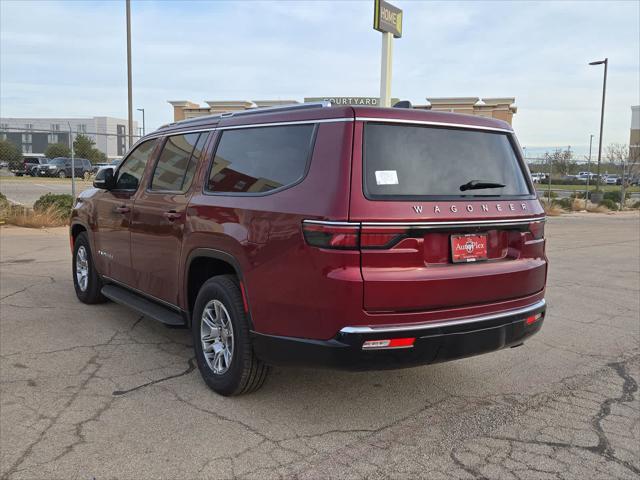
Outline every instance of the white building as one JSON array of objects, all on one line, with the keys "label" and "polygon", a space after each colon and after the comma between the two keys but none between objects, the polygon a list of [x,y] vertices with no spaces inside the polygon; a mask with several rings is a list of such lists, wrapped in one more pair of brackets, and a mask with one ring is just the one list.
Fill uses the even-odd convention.
[{"label": "white building", "polygon": [[[71,118],[0,118],[0,138],[11,141],[20,147],[24,155],[43,156],[48,145],[58,143],[69,145],[69,135],[71,130],[74,140],[77,134],[82,134],[94,140],[97,148],[106,154],[108,158],[121,158],[128,149],[128,132],[126,120],[112,117],[100,116],[101,117]],[[137,122],[133,121],[133,140],[134,142],[140,137]]]}]

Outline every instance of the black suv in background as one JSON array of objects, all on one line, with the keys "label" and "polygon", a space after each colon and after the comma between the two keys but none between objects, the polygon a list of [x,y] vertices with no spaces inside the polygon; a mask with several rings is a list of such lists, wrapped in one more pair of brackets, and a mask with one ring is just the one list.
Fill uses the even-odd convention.
[{"label": "black suv in background", "polygon": [[[47,164],[38,166],[36,173],[36,176],[42,176],[68,178],[72,176],[71,172],[72,168],[72,159],[65,157],[58,157],[49,161]],[[80,158],[74,158],[75,177],[84,177],[85,173],[92,171],[92,164],[88,159]]]}]

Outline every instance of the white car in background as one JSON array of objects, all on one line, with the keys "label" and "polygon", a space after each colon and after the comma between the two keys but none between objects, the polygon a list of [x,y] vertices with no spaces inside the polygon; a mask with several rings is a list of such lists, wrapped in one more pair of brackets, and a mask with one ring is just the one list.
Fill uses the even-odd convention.
[{"label": "white car in background", "polygon": [[544,173],[541,173],[537,172],[539,173],[532,173],[531,176],[534,183],[540,183],[546,179],[547,177],[548,176]]}]

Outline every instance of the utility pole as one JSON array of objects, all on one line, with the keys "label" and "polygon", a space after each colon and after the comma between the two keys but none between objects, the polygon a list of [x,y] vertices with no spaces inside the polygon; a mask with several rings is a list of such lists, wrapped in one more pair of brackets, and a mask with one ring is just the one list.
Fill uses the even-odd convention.
[{"label": "utility pole", "polygon": [[589,195],[589,185],[591,172],[590,171],[590,164],[592,152],[592,141],[594,136],[592,133],[590,136],[589,152],[587,173],[588,172],[586,183],[585,200],[585,210],[587,210]]},{"label": "utility pole", "polygon": [[392,66],[393,44],[393,39],[392,34],[388,32],[383,32],[382,37],[381,73],[380,96],[380,107],[391,107],[391,82]]},{"label": "utility pole", "polygon": [[600,124],[599,143],[598,154],[597,167],[596,190],[599,190],[600,184],[600,172],[601,162],[602,144],[603,130],[604,112],[605,104],[606,86],[607,78],[608,62],[608,58],[603,59],[605,60],[590,62],[589,65],[597,65],[604,64],[604,69],[603,90],[602,94],[601,115]]},{"label": "utility pole", "polygon": [[128,93],[128,148],[131,148],[133,141],[133,135],[132,130],[133,126],[132,93],[132,72],[131,49],[131,23],[130,4],[130,0],[126,0],[126,19],[127,41],[127,71]]}]

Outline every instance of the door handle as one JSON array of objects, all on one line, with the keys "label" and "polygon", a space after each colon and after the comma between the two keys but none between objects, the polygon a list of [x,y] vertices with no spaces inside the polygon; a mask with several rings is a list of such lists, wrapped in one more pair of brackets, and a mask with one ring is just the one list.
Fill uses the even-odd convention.
[{"label": "door handle", "polygon": [[115,211],[118,213],[124,214],[130,212],[130,208],[128,206],[124,205],[121,206],[117,207],[116,206]]},{"label": "door handle", "polygon": [[172,222],[181,218],[182,214],[181,212],[177,212],[173,210],[172,210],[164,213],[164,215],[168,220]]}]

